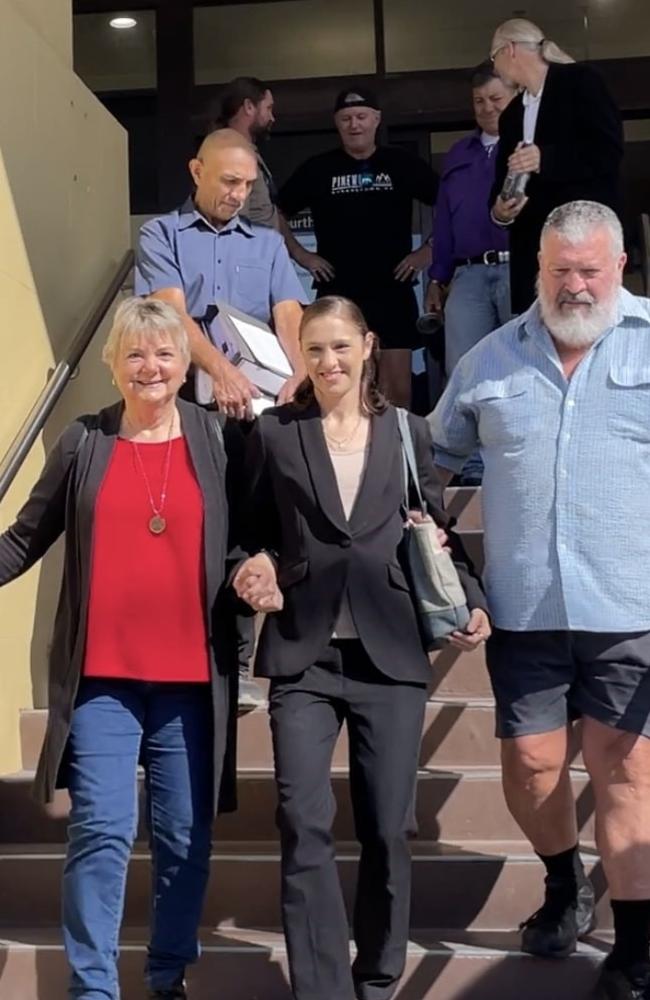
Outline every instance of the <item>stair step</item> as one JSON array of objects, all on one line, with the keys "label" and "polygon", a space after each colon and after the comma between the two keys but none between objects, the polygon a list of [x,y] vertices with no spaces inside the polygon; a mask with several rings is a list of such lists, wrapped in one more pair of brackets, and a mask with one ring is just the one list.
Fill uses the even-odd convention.
[{"label": "stair step", "polygon": [[[463,767],[451,769],[420,769],[417,784],[416,811],[419,837],[429,841],[498,840],[518,840],[521,833],[509,814],[502,793],[499,767]],[[54,801],[46,810],[31,797],[32,772],[20,772],[0,779],[0,843],[60,843],[65,841],[69,801],[66,791],[58,792]],[[237,812],[218,817],[215,837],[219,843],[252,840],[270,841],[278,838],[275,823],[276,791],[271,768],[240,771],[238,786],[239,806]],[[355,837],[353,818],[349,799],[347,771],[341,768],[332,770],[332,786],[337,804],[334,832],[339,841],[352,841]],[[572,768],[572,778],[577,801],[578,820],[583,842],[593,843],[593,799],[588,778],[583,769]],[[141,822],[138,837],[146,840],[146,832]]]},{"label": "stair step", "polygon": [[461,539],[466,552],[478,573],[482,575],[484,568],[484,558],[483,535],[482,529],[456,530]]},{"label": "stair step", "polygon": [[[515,927],[540,905],[543,892],[543,868],[538,858],[523,844],[474,843],[469,845],[418,843],[413,848],[411,927],[443,926],[461,929],[493,930]],[[279,888],[280,860],[277,844],[257,841],[223,847],[216,844],[211,859],[211,883],[203,913],[204,920],[216,926],[276,927],[280,920]],[[64,849],[42,844],[27,850],[21,845],[0,852],[0,925],[56,926],[60,919],[60,885],[64,861]],[[138,848],[133,854],[127,882],[125,921],[130,924],[144,924],[150,912],[151,865],[149,851]],[[356,844],[339,844],[337,854],[337,863],[349,913],[357,874],[359,851]],[[584,853],[586,869],[592,871],[598,895],[599,926],[609,928],[612,920],[598,856]]]},{"label": "stair step", "polygon": [[[441,707],[448,703],[468,701],[472,706],[481,701],[484,708],[493,704],[492,695],[485,660],[484,646],[471,653],[461,653],[451,646],[434,654],[430,683],[430,700]],[[43,741],[47,720],[47,709],[26,709],[20,713],[20,733],[23,768],[32,770],[36,765]],[[249,718],[252,712],[239,719],[240,732],[244,732]],[[258,681],[265,691],[269,684],[262,679]],[[489,735],[492,740],[492,729]]]},{"label": "stair step", "polygon": [[[500,742],[494,737],[494,707],[493,698],[434,693],[426,705],[420,760],[421,767],[490,766],[500,762]],[[241,770],[271,767],[273,758],[268,716],[266,706],[240,716],[238,727],[238,765]],[[47,710],[28,710],[21,713],[21,731],[23,766],[25,770],[35,769],[43,740],[47,718]],[[343,766],[347,763],[348,745],[346,728],[343,727],[333,758],[333,766]],[[579,746],[579,724],[576,724],[572,762],[577,763],[581,761]]]},{"label": "stair step", "polygon": [[[494,736],[494,709],[492,700],[487,698],[460,699],[452,695],[436,696],[427,703],[423,731],[423,739],[420,760],[421,765],[452,766],[497,764],[499,760],[499,743]],[[238,739],[238,765],[242,769],[271,767],[273,758],[268,712],[263,708],[248,713],[239,718]],[[30,770],[36,767],[46,724],[46,713],[30,711],[21,713],[21,731],[23,742],[23,767]],[[344,726],[334,754],[333,766],[344,766],[347,762],[348,746],[346,729]]]},{"label": "stair step", "polygon": [[[461,703],[467,700],[472,708],[482,701],[484,709],[493,702],[485,660],[484,646],[469,654],[447,647],[434,655],[430,683],[430,697],[438,709],[430,709],[434,714],[453,702]],[[23,767],[29,770],[36,766],[43,741],[47,719],[47,709],[29,709],[21,712],[20,721],[20,731]],[[250,716],[255,712],[239,718],[240,732],[245,734]],[[260,679],[261,686],[266,690],[268,682]],[[489,741],[493,742],[492,729],[489,730]],[[253,727],[257,720],[252,720]]]},{"label": "stair step", "polygon": [[[522,834],[507,810],[501,786],[501,773],[498,767],[459,767],[451,769],[433,768],[419,770],[417,783],[416,812],[419,838],[431,841],[496,840],[518,840]],[[220,817],[217,823],[217,839],[231,841],[254,839],[271,840],[276,838],[275,820],[276,792],[272,775],[267,771],[240,772],[239,791],[239,807],[237,812]],[[337,805],[334,827],[335,836],[340,840],[351,841],[355,836],[353,818],[349,795],[347,770],[332,769],[332,786]],[[593,842],[593,800],[589,780],[583,769],[573,768],[572,777],[578,805],[579,829],[584,840]],[[12,838],[18,842],[24,838]]]},{"label": "stair step", "polygon": [[447,487],[444,492],[444,504],[446,512],[456,519],[456,529],[460,531],[473,530],[483,530],[482,515],[481,491],[473,487]]},{"label": "stair step", "polygon": [[491,698],[492,694],[485,658],[485,645],[470,653],[462,653],[450,646],[448,646],[434,655],[430,685],[430,695],[463,697],[470,698],[478,697]]},{"label": "stair step", "polygon": [[[415,934],[409,944],[405,973],[394,1000],[550,1000],[589,1000],[600,963],[609,945],[609,938],[600,934],[579,945],[578,953],[564,962],[542,961],[520,954],[516,935],[427,931]],[[220,932],[207,929],[202,933],[202,956],[198,964],[187,971],[190,1000],[215,1000],[217,982],[219,1000],[290,1000],[285,944],[279,932],[251,930]],[[66,994],[67,970],[59,933],[28,930],[6,930],[0,943],[0,1000],[58,1000]],[[147,932],[143,929],[123,929],[120,967],[123,996],[141,996],[142,969],[146,954]]]}]

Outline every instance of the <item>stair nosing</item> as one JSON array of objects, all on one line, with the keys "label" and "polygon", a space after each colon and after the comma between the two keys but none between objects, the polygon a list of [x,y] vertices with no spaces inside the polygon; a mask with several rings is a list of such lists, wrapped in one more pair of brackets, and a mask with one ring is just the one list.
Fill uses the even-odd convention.
[{"label": "stair nosing", "polygon": [[[456,841],[452,844],[442,844],[442,850],[426,852],[426,846],[420,853],[416,848],[411,855],[412,865],[436,863],[491,863],[500,862],[511,865],[535,863],[541,865],[538,855],[523,842],[520,850],[512,849],[499,850],[499,842],[482,842],[484,849],[478,850],[475,842],[468,842],[474,849],[463,847],[463,841]],[[236,842],[234,850],[211,850],[210,861],[234,863],[279,863],[282,857],[276,842],[261,841],[258,849],[238,850]],[[0,863],[13,862],[63,861],[66,856],[65,845],[59,849],[52,849],[53,845],[34,845],[35,850],[24,850],[25,844],[15,845],[0,845]],[[359,845],[345,843],[336,850],[335,859],[339,862],[357,862],[360,857]],[[151,851],[138,843],[128,856],[131,863],[151,862]],[[589,845],[584,845],[580,852],[581,859],[587,863],[598,861],[599,856],[595,848],[591,849]],[[255,842],[246,842],[252,847]],[[16,850],[6,850],[15,846]]]},{"label": "stair nosing", "polygon": [[[456,777],[472,780],[501,780],[501,768],[500,764],[488,765],[461,764],[454,767],[447,765],[436,766],[430,765],[418,767],[417,774],[418,778],[432,780],[446,780]],[[271,762],[264,766],[238,766],[237,773],[239,778],[267,777],[273,775],[273,766]],[[0,783],[4,782],[33,781],[37,770],[33,769],[23,769],[0,776]],[[346,778],[350,770],[345,765],[334,765],[329,772],[333,778]],[[572,764],[569,769],[571,775],[578,777],[588,777],[585,767],[578,764]],[[143,769],[138,766],[138,774],[142,775]]]},{"label": "stair nosing", "polygon": [[[515,957],[531,961],[530,956],[525,954],[512,942],[506,941],[503,946],[490,945],[454,940],[457,935],[444,930],[428,929],[417,934],[419,940],[409,939],[406,953],[411,956],[440,956],[464,958]],[[281,931],[275,928],[255,930],[259,940],[232,939],[230,943],[210,943],[209,939],[214,930],[202,929],[201,938],[201,953],[224,954],[260,954],[286,956],[287,952]],[[49,941],[42,943],[21,941],[15,937],[0,933],[0,950],[33,952],[40,951],[63,952],[65,947],[62,942]],[[567,959],[572,961],[588,958],[603,958],[603,947],[612,943],[612,932],[600,932],[597,940],[601,947],[589,941],[578,942],[578,952]],[[148,946],[146,929],[134,928],[138,933],[142,933],[142,941],[120,940],[120,952],[145,952]],[[501,934],[511,939],[516,935],[511,928],[476,933],[493,937]],[[251,932],[246,928],[230,928],[244,935]],[[349,948],[352,955],[356,952],[352,941]],[[217,932],[224,936],[227,927]]]}]

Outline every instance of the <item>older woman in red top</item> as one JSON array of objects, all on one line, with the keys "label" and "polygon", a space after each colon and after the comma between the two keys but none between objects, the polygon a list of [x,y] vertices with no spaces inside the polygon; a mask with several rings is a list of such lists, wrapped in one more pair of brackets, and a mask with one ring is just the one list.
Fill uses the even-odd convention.
[{"label": "older woman in red top", "polygon": [[151,998],[184,998],[184,967],[198,957],[197,931],[208,876],[213,815],[218,805],[232,808],[233,783],[231,665],[236,672],[236,655],[229,645],[232,630],[222,627],[221,597],[227,547],[225,457],[221,434],[211,415],[176,398],[189,364],[189,348],[181,320],[170,306],[154,300],[128,299],[119,308],[103,354],[123,401],[94,415],[80,417],[65,430],[49,456],[44,471],[13,525],[0,536],[0,585],[11,581],[38,560],[61,533],[65,533],[65,569],[51,653],[48,728],[36,779],[36,792],[47,802],[57,785],[67,785],[71,798],[68,850],[63,883],[63,930],[71,974],[69,997],[78,1000],[117,1000],[119,992],[116,962],[128,859],[138,825],[137,767],[144,766],[147,822],[153,858],[152,925],[146,973]]}]

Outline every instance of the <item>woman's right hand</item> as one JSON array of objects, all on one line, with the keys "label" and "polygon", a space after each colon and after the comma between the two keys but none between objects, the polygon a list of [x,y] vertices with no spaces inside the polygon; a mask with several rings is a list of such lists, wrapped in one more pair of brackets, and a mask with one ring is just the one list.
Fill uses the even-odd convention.
[{"label": "woman's right hand", "polygon": [[259,553],[249,558],[240,566],[236,573],[232,584],[238,597],[243,600],[256,611],[271,612],[283,610],[283,596],[278,586],[275,564],[266,553]]},{"label": "woman's right hand", "polygon": [[471,612],[469,621],[464,631],[455,631],[448,637],[449,644],[465,652],[470,652],[487,641],[491,634],[491,624],[488,614],[483,609],[475,608]]},{"label": "woman's right hand", "polygon": [[[413,509],[408,511],[408,520],[414,524],[421,524],[434,519],[429,515],[424,515],[421,510]],[[443,550],[448,553],[451,553],[451,549],[448,544],[449,539],[444,529],[437,527],[436,531],[438,543]]]}]

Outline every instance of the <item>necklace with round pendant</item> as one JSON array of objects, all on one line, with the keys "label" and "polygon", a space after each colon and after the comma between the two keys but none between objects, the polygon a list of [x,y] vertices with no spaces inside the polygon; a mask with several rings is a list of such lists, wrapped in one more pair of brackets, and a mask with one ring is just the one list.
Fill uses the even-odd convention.
[{"label": "necklace with round pendant", "polygon": [[139,472],[144,482],[152,515],[148,521],[148,528],[151,533],[156,536],[163,534],[167,528],[167,521],[163,514],[167,495],[172,447],[172,437],[174,422],[174,413],[169,429],[165,459],[163,469],[162,487],[158,504],[155,503],[149,479],[136,441],[130,440]]}]

